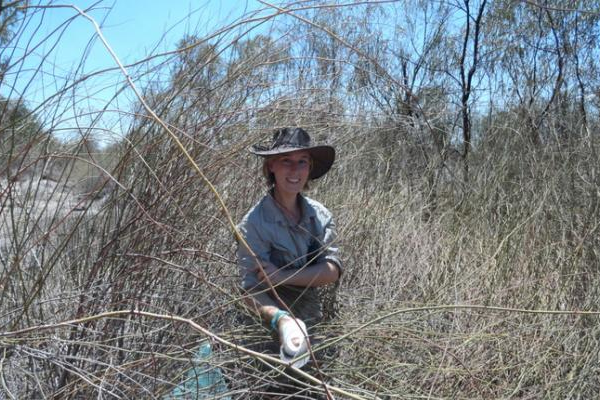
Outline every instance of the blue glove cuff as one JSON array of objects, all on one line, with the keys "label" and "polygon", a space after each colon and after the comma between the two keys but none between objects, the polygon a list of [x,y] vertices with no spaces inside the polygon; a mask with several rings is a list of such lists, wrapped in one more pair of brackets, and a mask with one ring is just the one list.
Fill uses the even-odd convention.
[{"label": "blue glove cuff", "polygon": [[273,316],[270,323],[272,330],[276,331],[278,326],[278,322],[280,318],[286,316],[290,316],[290,314],[286,311],[278,309],[276,312]]}]

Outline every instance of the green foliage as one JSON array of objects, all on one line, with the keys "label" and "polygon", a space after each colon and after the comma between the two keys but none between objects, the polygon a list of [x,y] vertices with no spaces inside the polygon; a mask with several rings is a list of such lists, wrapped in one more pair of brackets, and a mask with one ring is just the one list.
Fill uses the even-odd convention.
[{"label": "green foliage", "polygon": [[26,0],[18,0],[14,1],[11,1],[7,3],[2,2],[0,5],[0,47],[6,45],[11,39],[13,35],[12,29],[22,11],[19,7],[26,4]]},{"label": "green foliage", "polygon": [[25,158],[32,150],[37,148],[48,136],[43,130],[36,116],[23,104],[22,100],[6,100],[0,96],[0,168],[4,171],[8,168],[10,164],[19,165],[23,163]]},{"label": "green foliage", "polygon": [[8,50],[8,45],[11,41],[14,35],[13,29],[17,22],[23,11],[19,7],[24,5],[28,2],[25,0],[18,0],[14,1],[9,1],[6,5],[4,1],[0,2],[0,84],[3,82],[7,59],[6,57],[5,50]]}]

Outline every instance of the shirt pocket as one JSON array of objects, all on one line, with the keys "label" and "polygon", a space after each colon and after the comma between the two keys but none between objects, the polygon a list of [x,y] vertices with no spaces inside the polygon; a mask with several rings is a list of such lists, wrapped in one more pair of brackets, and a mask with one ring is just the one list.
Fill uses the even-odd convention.
[{"label": "shirt pocket", "polygon": [[324,255],[324,247],[319,239],[315,237],[312,237],[307,252],[307,262],[311,265],[320,262]]},{"label": "shirt pocket", "polygon": [[295,258],[291,251],[286,247],[277,243],[273,243],[271,246],[270,262],[279,268],[293,268],[295,265]]}]

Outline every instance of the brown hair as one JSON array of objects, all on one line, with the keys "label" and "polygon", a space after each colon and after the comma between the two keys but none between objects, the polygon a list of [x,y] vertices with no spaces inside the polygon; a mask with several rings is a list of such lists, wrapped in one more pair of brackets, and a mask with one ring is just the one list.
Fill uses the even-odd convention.
[{"label": "brown hair", "polygon": [[273,173],[269,170],[268,162],[271,157],[265,157],[263,161],[262,170],[262,172],[267,184],[267,186],[272,187],[274,186],[275,182],[275,177]]}]

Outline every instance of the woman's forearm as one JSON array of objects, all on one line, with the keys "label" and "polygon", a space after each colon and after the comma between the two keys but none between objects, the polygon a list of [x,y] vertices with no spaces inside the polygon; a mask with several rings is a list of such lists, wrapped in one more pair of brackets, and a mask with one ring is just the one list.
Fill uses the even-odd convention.
[{"label": "woman's forearm", "polygon": [[280,284],[307,287],[316,287],[325,285],[336,282],[339,278],[339,268],[334,263],[328,262],[323,262],[298,269],[290,269],[278,270],[273,276],[273,284]]}]

